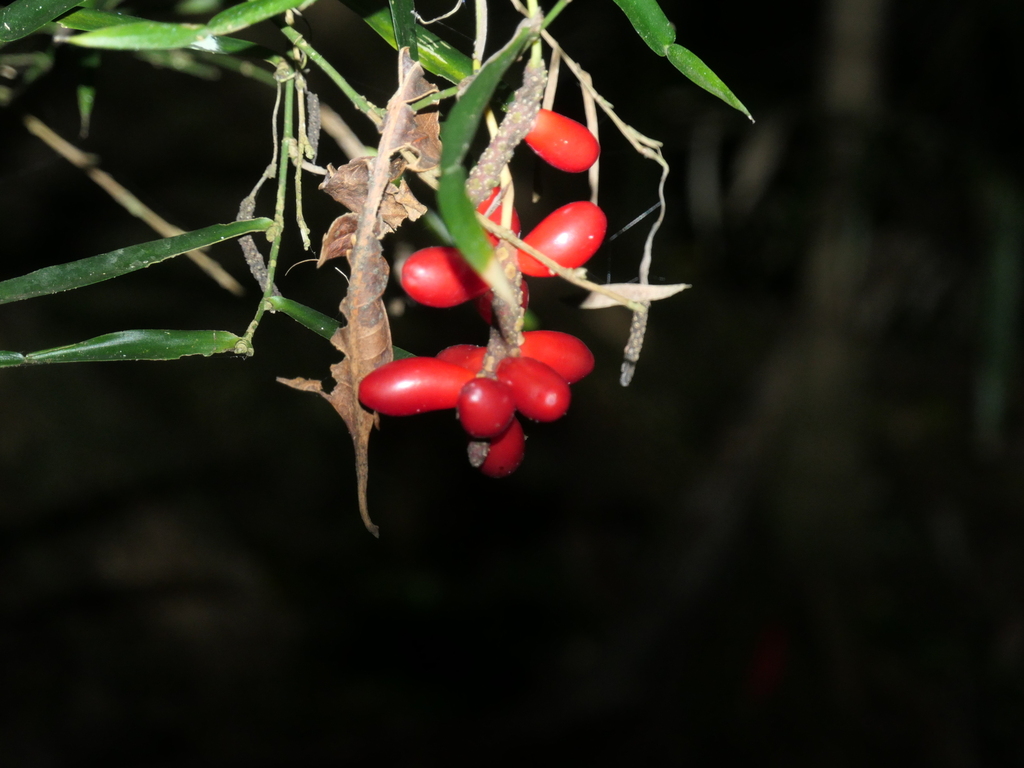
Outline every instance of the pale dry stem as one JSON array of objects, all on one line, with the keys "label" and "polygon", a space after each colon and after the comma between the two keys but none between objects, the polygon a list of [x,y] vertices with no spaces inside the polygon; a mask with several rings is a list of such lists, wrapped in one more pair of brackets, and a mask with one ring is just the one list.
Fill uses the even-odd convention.
[{"label": "pale dry stem", "polygon": [[[61,137],[44,123],[32,115],[25,115],[23,122],[28,131],[39,138],[52,149],[82,171],[130,214],[140,219],[164,238],[185,234],[185,231],[169,223],[147,206],[106,172],[96,167],[96,158],[82,151]],[[220,286],[236,295],[244,293],[243,287],[218,263],[201,249],[186,252],[187,256]]]},{"label": "pale dry stem", "polygon": [[630,309],[635,312],[644,310],[643,303],[631,300],[603,286],[580,276],[577,270],[567,268],[560,265],[542,252],[527,244],[507,229],[491,221],[482,214],[478,213],[476,217],[485,229],[532,256],[557,275],[567,281],[584,289],[604,295],[617,303]]}]

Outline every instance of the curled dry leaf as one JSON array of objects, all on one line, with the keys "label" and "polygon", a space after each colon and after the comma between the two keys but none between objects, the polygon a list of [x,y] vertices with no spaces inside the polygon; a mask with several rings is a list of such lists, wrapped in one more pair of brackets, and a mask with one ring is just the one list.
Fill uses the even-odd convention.
[{"label": "curled dry leaf", "polygon": [[[401,156],[392,160],[389,169],[389,181],[394,182],[386,187],[379,208],[378,237],[394,232],[407,218],[413,222],[428,210],[414,197],[402,175],[407,166]],[[328,165],[328,175],[320,187],[334,199],[357,214],[361,212],[367,196],[371,169],[374,164],[374,157],[360,157],[336,169]],[[322,253],[320,264],[327,260]],[[325,235],[325,249],[327,239]]]},{"label": "curled dry leaf", "polygon": [[[609,284],[604,287],[630,300],[648,302],[668,298],[692,286],[688,284],[654,285],[634,283],[627,283],[623,284]],[[620,305],[613,298],[592,291],[580,305],[580,309],[599,309]]]},{"label": "curled dry leaf", "polygon": [[[350,262],[349,288],[339,308],[346,321],[333,336],[331,342],[345,357],[329,369],[335,384],[328,394],[317,379],[278,379],[285,385],[319,394],[329,401],[346,424],[354,444],[360,513],[368,530],[376,536],[379,531],[370,518],[367,505],[368,441],[373,427],[378,423],[377,415],[364,409],[358,399],[359,384],[366,375],[393,358],[390,329],[382,298],[390,270],[382,254],[380,239],[408,218],[416,218],[411,211],[422,208],[402,182],[397,187],[394,183],[408,167],[427,171],[440,157],[436,114],[416,115],[408,105],[438,90],[424,78],[421,66],[410,59],[407,48],[399,53],[399,88],[388,102],[376,158],[360,158],[333,172],[322,188],[353,211],[336,219],[324,238],[320,263],[343,256]],[[410,156],[416,161],[411,165],[405,157]]]},{"label": "curled dry leaf", "polygon": [[336,218],[323,238],[322,247],[317,266],[321,266],[326,262],[333,259],[343,257],[348,259],[355,244],[355,234],[358,223],[358,215],[354,213],[349,213]]}]

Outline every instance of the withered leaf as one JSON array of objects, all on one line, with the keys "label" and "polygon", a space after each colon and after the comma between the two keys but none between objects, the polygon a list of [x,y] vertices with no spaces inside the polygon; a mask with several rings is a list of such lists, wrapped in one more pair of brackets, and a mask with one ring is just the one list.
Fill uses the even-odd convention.
[{"label": "withered leaf", "polygon": [[437,111],[415,114],[410,129],[402,137],[405,142],[400,149],[406,149],[416,157],[416,161],[408,164],[408,169],[417,172],[423,172],[439,166],[441,152],[439,115]]},{"label": "withered leaf", "polygon": [[[379,238],[394,231],[408,218],[414,222],[428,210],[415,197],[401,176],[407,166],[404,159],[400,155],[392,160],[389,171],[392,183],[385,188],[379,211],[383,230],[377,234]],[[338,169],[328,166],[328,176],[319,186],[334,199],[358,214],[362,210],[369,186],[370,169],[374,161],[373,157],[361,157],[353,160]]]},{"label": "withered leaf", "polygon": [[[691,287],[689,284],[677,284],[657,285],[634,283],[617,283],[602,286],[625,298],[635,301],[651,301],[665,299]],[[599,309],[620,305],[615,300],[601,293],[591,292],[580,305],[580,309]]]},{"label": "withered leaf", "polygon": [[335,219],[323,237],[321,252],[317,263],[318,267],[330,260],[341,257],[348,258],[355,243],[355,233],[359,217],[354,213],[347,213]]},{"label": "withered leaf", "polygon": [[366,375],[394,358],[390,329],[382,297],[389,275],[389,267],[382,254],[380,239],[407,218],[416,218],[425,211],[403,181],[393,184],[409,166],[408,156],[416,157],[415,170],[425,169],[438,162],[440,146],[437,140],[436,117],[421,121],[408,105],[438,89],[424,79],[420,65],[412,61],[406,48],[399,53],[399,88],[389,101],[376,157],[359,158],[330,173],[321,188],[353,212],[337,218],[324,237],[319,264],[344,255],[350,263],[349,288],[339,308],[346,321],[331,338],[332,343],[345,357],[329,369],[335,384],[328,394],[319,381],[307,379],[279,379],[283,384],[305,391],[316,392],[328,400],[346,424],[354,444],[360,513],[368,530],[376,536],[379,530],[369,517],[367,498],[368,464],[368,440],[373,427],[378,424],[378,415],[363,408],[358,399],[359,384]]}]

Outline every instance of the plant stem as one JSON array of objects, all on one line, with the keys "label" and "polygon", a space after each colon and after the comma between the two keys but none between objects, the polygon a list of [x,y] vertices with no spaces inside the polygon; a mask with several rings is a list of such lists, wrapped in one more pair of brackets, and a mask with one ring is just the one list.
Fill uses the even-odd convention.
[{"label": "plant stem", "polygon": [[281,31],[293,45],[304,53],[322,69],[349,99],[355,107],[368,116],[375,125],[380,125],[383,120],[384,111],[370,102],[353,88],[342,75],[293,28],[288,26],[282,26]]},{"label": "plant stem", "polygon": [[483,214],[477,213],[477,219],[485,229],[534,257],[550,270],[570,283],[586,289],[606,296],[616,302],[634,311],[645,311],[644,303],[631,300],[607,288],[579,276],[579,270],[566,268],[558,264],[540,251],[524,242],[509,230],[491,221]]},{"label": "plant stem", "polygon": [[[183,230],[166,221],[113,178],[110,174],[96,167],[96,157],[83,152],[65,140],[40,120],[32,115],[26,115],[23,119],[26,129],[71,163],[81,170],[130,214],[140,219],[164,238],[184,234]],[[244,293],[242,286],[218,263],[201,249],[187,252],[187,256],[222,287],[236,295]]]},{"label": "plant stem", "polygon": [[274,220],[274,225],[271,230],[274,234],[267,262],[267,280],[263,295],[252,320],[239,346],[245,345],[244,354],[253,354],[252,339],[258,325],[267,309],[274,309],[268,300],[273,294],[277,259],[285,228],[285,209],[287,194],[289,160],[291,156],[289,149],[294,141],[294,119],[295,85],[294,78],[290,78],[281,84],[285,91],[282,134],[280,138],[279,160],[277,171],[278,184]]}]

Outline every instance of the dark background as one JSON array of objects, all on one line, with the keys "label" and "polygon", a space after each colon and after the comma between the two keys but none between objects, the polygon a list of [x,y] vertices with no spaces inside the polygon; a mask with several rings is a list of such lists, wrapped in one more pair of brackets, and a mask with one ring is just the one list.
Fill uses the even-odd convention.
[{"label": "dark background", "polygon": [[[1024,557],[1020,344],[1022,5],[1018,0],[793,0],[789,2],[665,3],[681,43],[699,54],[752,110],[756,125],[691,84],[643,44],[611,1],[573,2],[552,30],[629,124],[666,144],[669,214],[656,242],[652,282],[692,282],[693,289],[653,307],[647,343],[632,386],[620,388],[617,375],[629,319],[625,310],[577,311],[575,288],[534,280],[532,306],[546,326],[580,335],[597,355],[597,370],[575,387],[571,413],[556,424],[529,424],[526,461],[512,477],[493,482],[466,465],[463,435],[449,412],[384,421],[371,440],[370,506],[382,538],[367,535],[357,514],[350,437],[326,402],[275,384],[275,376],[324,377],[338,354],[324,341],[279,314],[263,320],[253,358],[6,368],[0,376],[0,754],[4,766],[510,765],[542,759],[597,765],[1020,765],[1024,760]],[[90,136],[79,141],[74,96],[80,52],[61,48],[54,70],[0,114],[0,280],[156,237],[20,126],[27,111],[101,158],[103,168],[184,230],[230,220],[270,159],[272,90],[232,73],[208,82],[115,53],[104,54]],[[257,297],[234,243],[213,252],[249,289],[234,299],[182,258],[88,289],[0,307],[0,348],[29,352],[128,328],[217,328],[243,333]],[[395,84],[394,53],[340,4],[323,0],[307,13],[309,40],[373,101],[384,104]],[[657,167],[637,156],[603,118],[601,201],[614,233],[654,203]],[[408,307],[392,320],[395,343],[420,355],[486,336],[472,310]],[[587,196],[586,184],[521,157],[515,169],[521,200],[537,185],[541,202],[520,207],[527,228],[558,204]],[[303,263],[277,280],[284,294],[334,315],[346,279]],[[598,281],[635,276],[645,224],[607,243],[588,266]],[[306,199],[315,242],[340,210],[308,180]],[[372,144],[371,126],[314,72],[311,85]],[[386,240],[389,253],[433,242],[419,223]],[[557,108],[580,118],[579,89],[564,72]],[[469,10],[436,31],[466,50]],[[513,14],[494,9],[492,42],[510,33]],[[282,250],[284,268],[310,257],[292,237]],[[170,4],[149,3],[125,10],[167,19]],[[325,136],[320,163],[346,159]],[[448,4],[418,2],[425,17]],[[270,26],[259,39],[281,44]]]}]

